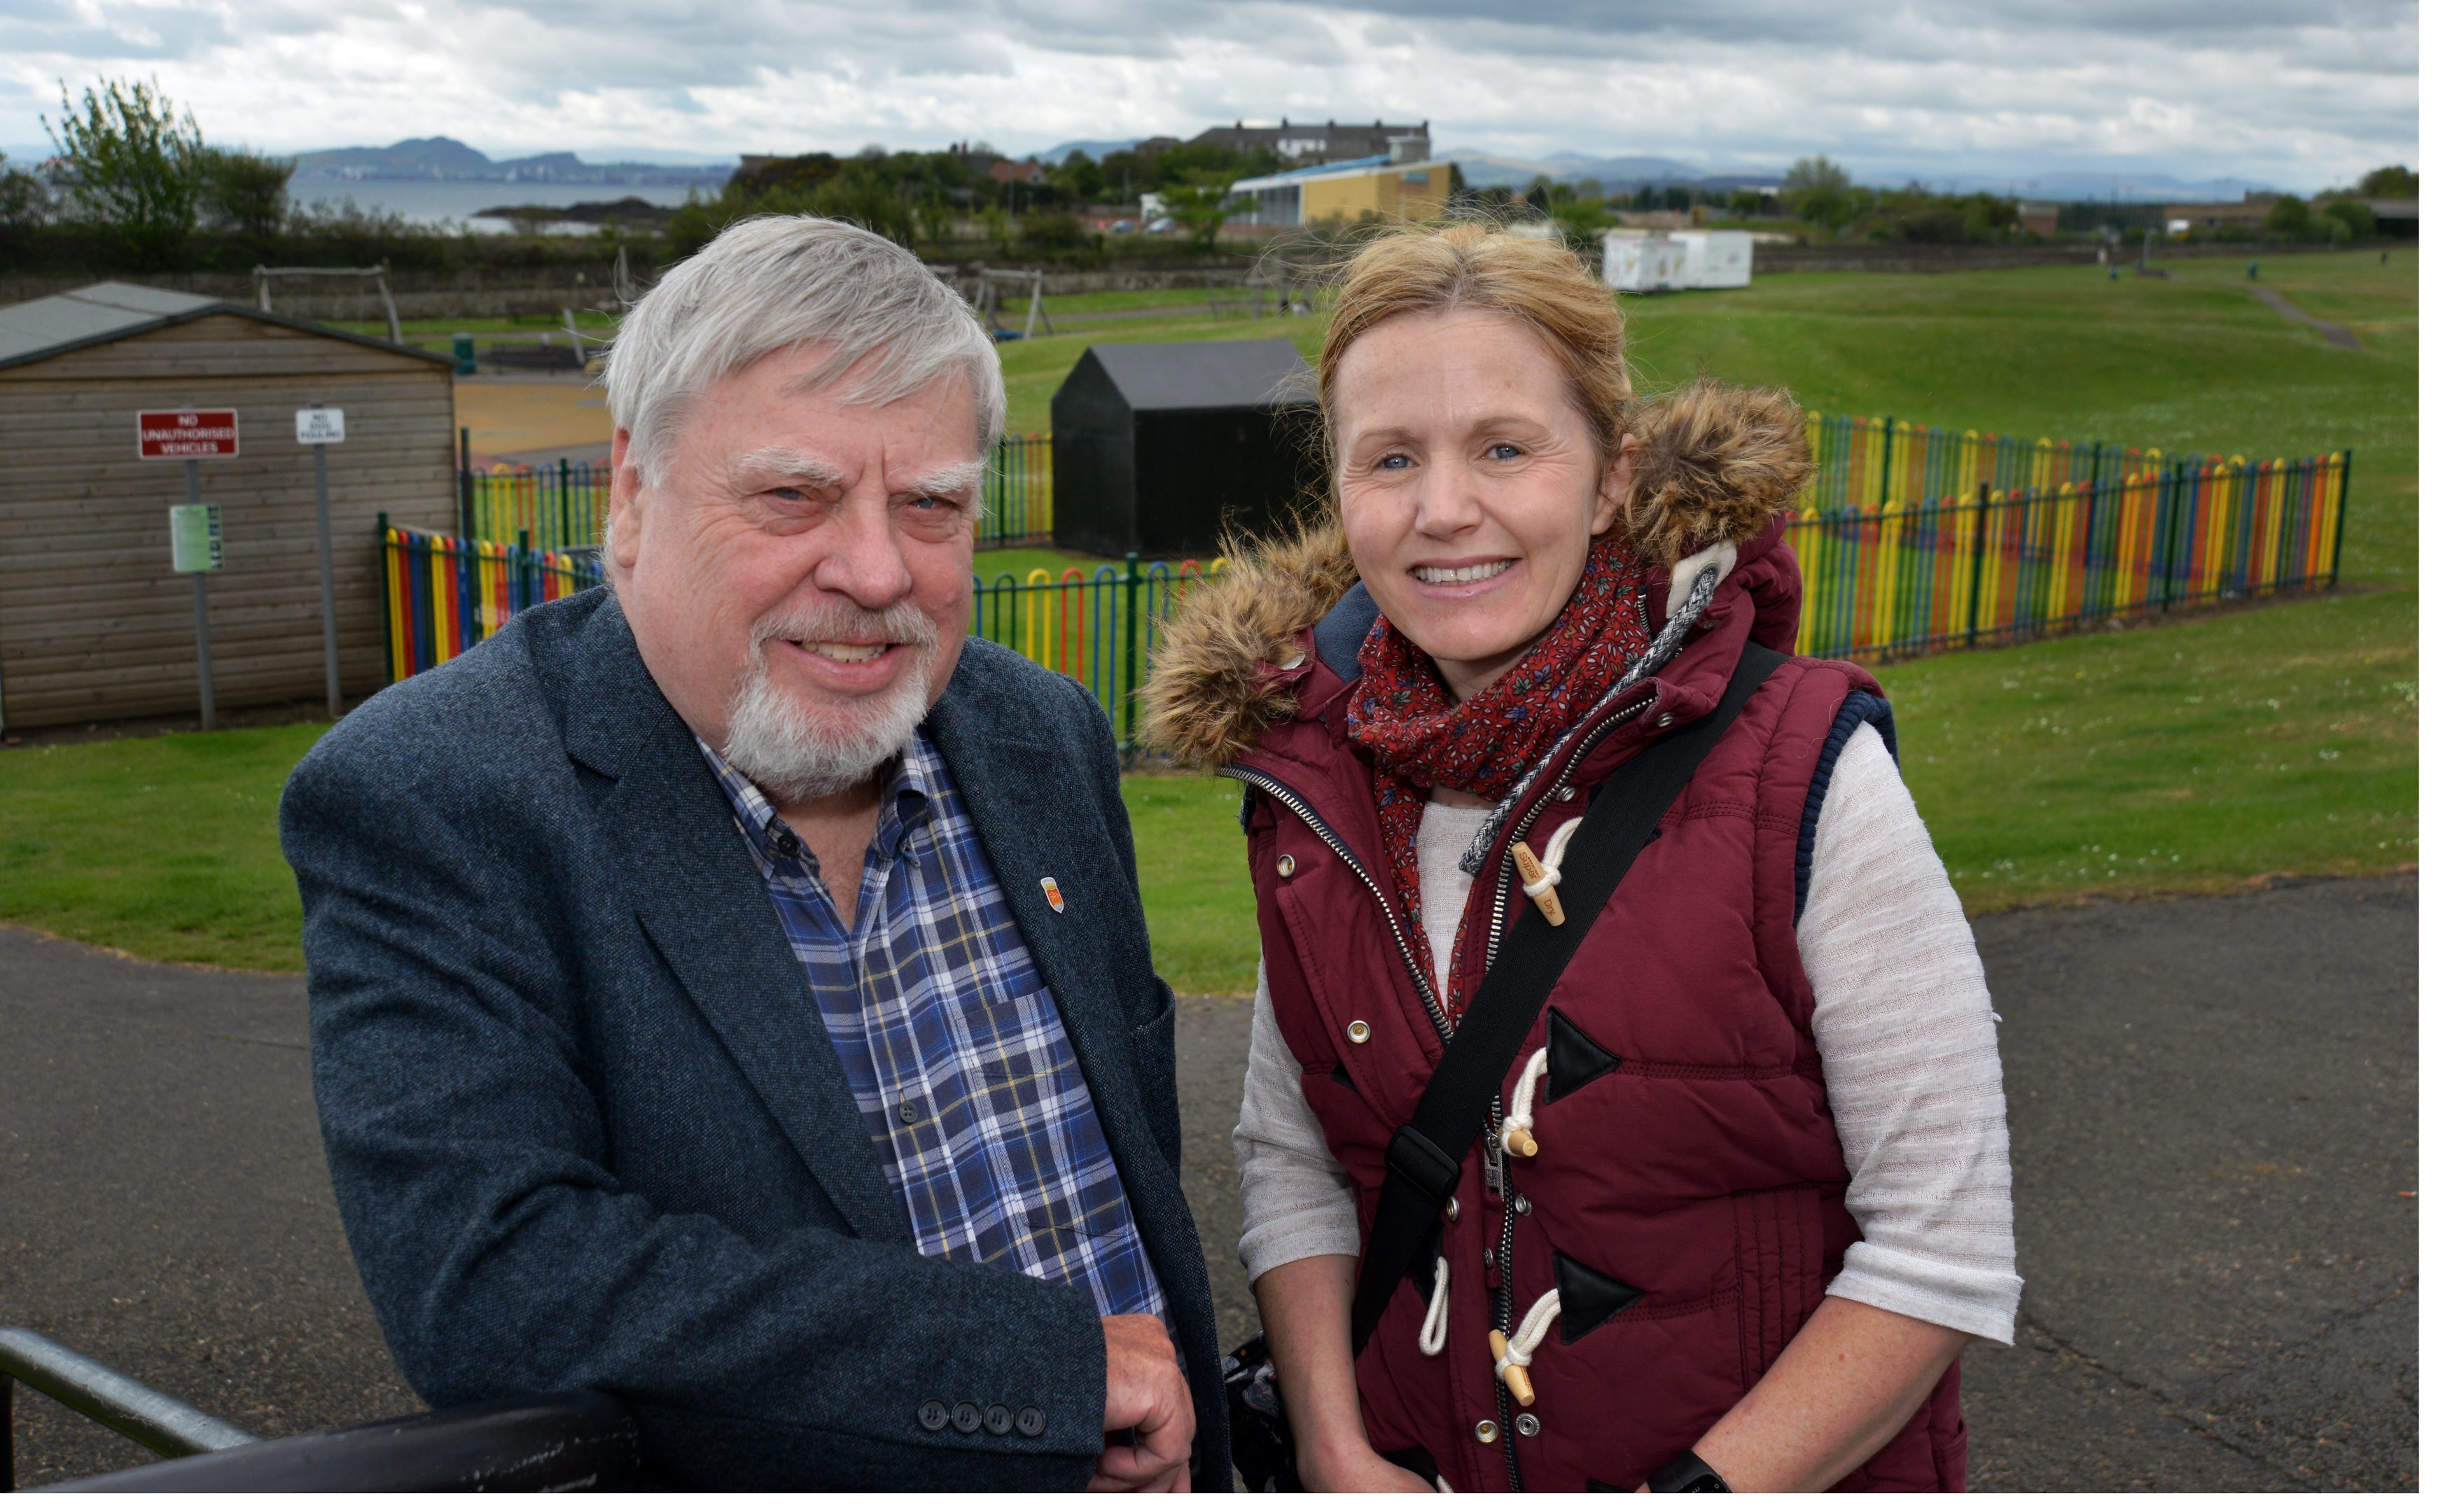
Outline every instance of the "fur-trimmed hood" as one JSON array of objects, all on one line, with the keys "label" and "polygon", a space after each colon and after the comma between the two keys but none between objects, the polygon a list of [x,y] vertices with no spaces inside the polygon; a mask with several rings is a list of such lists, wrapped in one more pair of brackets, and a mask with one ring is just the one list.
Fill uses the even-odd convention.
[{"label": "fur-trimmed hood", "polygon": [[[1187,767],[1209,771],[1255,745],[1269,727],[1295,714],[1298,694],[1278,672],[1299,665],[1307,654],[1304,636],[1357,582],[1341,527],[1331,518],[1292,536],[1231,550],[1228,572],[1194,589],[1163,628],[1153,670],[1142,694],[1149,743]],[[1638,443],[1633,486],[1616,526],[1653,568],[1670,568],[1712,548],[1756,540],[1767,533],[1811,470],[1803,413],[1783,392],[1740,389],[1703,379],[1642,406],[1631,429]]]}]

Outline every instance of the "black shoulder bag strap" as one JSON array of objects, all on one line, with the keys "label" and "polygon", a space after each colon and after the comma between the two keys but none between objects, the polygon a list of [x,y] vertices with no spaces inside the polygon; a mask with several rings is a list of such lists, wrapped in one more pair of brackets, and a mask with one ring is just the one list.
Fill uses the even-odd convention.
[{"label": "black shoulder bag strap", "polygon": [[1787,657],[1748,642],[1716,709],[1638,754],[1603,785],[1567,848],[1565,924],[1548,928],[1534,912],[1513,928],[1448,1044],[1409,1121],[1396,1132],[1386,1152],[1387,1174],[1361,1263],[1352,1305],[1352,1345],[1358,1357],[1458,1181],[1465,1157],[1512,1063],[1569,960],[1669,808],[1758,687]]}]

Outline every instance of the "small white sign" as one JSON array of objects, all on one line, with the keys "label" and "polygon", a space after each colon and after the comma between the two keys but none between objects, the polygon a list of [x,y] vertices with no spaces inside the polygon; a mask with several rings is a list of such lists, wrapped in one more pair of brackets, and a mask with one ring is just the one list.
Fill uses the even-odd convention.
[{"label": "small white sign", "polygon": [[315,406],[295,411],[296,439],[301,446],[343,444],[346,439],[344,411],[336,408]]},{"label": "small white sign", "polygon": [[180,573],[208,572],[222,570],[223,556],[220,506],[215,503],[169,505],[170,528],[174,571]]}]

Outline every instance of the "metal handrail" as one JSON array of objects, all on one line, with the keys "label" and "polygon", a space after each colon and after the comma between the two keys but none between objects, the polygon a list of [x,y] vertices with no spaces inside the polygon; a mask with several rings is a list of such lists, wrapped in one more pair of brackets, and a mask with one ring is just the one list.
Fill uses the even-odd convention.
[{"label": "metal handrail", "polygon": [[0,1328],[0,1487],[14,1488],[9,1401],[14,1380],[169,1459],[230,1450],[257,1442],[254,1435],[65,1347],[34,1331],[22,1328]]},{"label": "metal handrail", "polygon": [[638,1489],[642,1486],[640,1439],[635,1421],[622,1403],[599,1392],[577,1392],[467,1406],[349,1429],[289,1437],[43,1487],[62,1492],[283,1492],[611,1491]]},{"label": "metal handrail", "polygon": [[0,1490],[15,1490],[11,1395],[17,1380],[166,1457],[162,1463],[41,1487],[44,1491],[317,1491],[322,1492],[631,1489],[642,1484],[640,1436],[625,1404],[600,1392],[573,1392],[467,1406],[336,1431],[263,1440],[29,1330],[0,1328]]}]

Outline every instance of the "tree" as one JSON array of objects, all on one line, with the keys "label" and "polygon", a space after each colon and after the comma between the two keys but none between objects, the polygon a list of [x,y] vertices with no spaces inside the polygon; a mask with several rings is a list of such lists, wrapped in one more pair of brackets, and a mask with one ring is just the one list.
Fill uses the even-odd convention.
[{"label": "tree", "polygon": [[2392,165],[2374,169],[2363,175],[2357,187],[2357,192],[2364,197],[2380,198],[2418,198],[2418,174],[2402,165]]},{"label": "tree", "polygon": [[1780,192],[1781,202],[1799,219],[1815,223],[1825,231],[1833,231],[1852,219],[1853,203],[1850,180],[1846,171],[1824,154],[1799,159],[1787,171]]},{"label": "tree", "polygon": [[203,151],[201,166],[201,202],[206,217],[217,225],[252,237],[265,238],[277,235],[286,220],[289,181],[295,168],[295,162],[241,149],[206,149]]},{"label": "tree", "polygon": [[2326,203],[2322,210],[2329,228],[2342,232],[2335,239],[2347,240],[2365,239],[2373,236],[2376,228],[2376,217],[2371,207],[2358,200],[2344,199]]},{"label": "tree", "polygon": [[2297,238],[2313,238],[2316,228],[2308,204],[2299,197],[2290,194],[2277,196],[2266,220],[2267,229],[2279,236]]},{"label": "tree", "polygon": [[1162,202],[1168,214],[1190,233],[1192,242],[1198,250],[1212,251],[1231,210],[1246,199],[1231,192],[1228,185],[1234,181],[1229,175],[1199,173],[1185,183],[1162,191]]},{"label": "tree", "polygon": [[191,113],[179,113],[153,84],[109,79],[99,89],[86,88],[80,109],[70,102],[63,80],[61,85],[62,121],[56,126],[44,116],[44,129],[75,177],[74,201],[80,209],[115,229],[142,266],[160,268],[177,262],[196,221],[204,148]]},{"label": "tree", "polygon": [[9,166],[5,152],[0,152],[0,231],[11,231],[39,225],[47,217],[51,197],[45,185],[33,175]]},{"label": "tree", "polygon": [[1102,167],[1080,149],[1073,149],[1055,171],[1055,180],[1084,203],[1098,202],[1107,191],[1108,182]]}]

